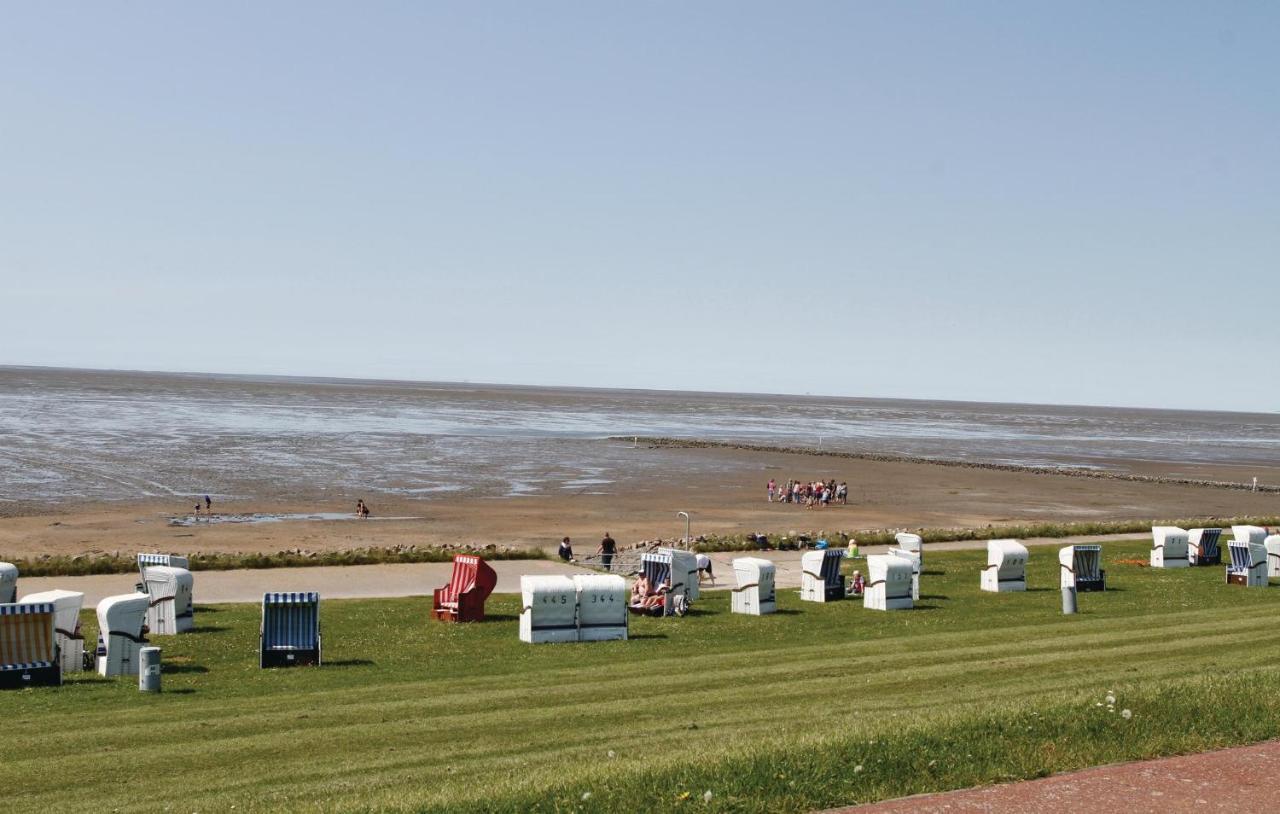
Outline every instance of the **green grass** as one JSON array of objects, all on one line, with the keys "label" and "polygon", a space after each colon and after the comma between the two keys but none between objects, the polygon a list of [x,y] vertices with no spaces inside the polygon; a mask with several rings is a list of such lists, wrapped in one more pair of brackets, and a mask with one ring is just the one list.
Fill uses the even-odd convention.
[{"label": "green grass", "polygon": [[[450,548],[436,547],[396,546],[392,547],[364,547],[334,551],[311,552],[285,551],[270,553],[194,553],[189,555],[190,569],[195,571],[285,568],[382,564],[450,562],[456,554],[477,554],[488,560],[515,560],[546,559],[546,553],[537,547]],[[78,576],[96,574],[132,573],[137,571],[136,557],[132,555],[95,554],[73,556],[43,556],[35,558],[0,559],[14,563],[22,576]]]},{"label": "green grass", "polygon": [[[516,596],[490,599],[491,622],[453,626],[427,621],[427,599],[324,602],[325,667],[262,671],[256,667],[258,608],[241,604],[198,608],[196,633],[155,639],[165,650],[164,694],[141,696],[133,679],[72,678],[63,688],[0,692],[0,713],[13,736],[0,741],[0,787],[30,810],[315,811],[698,811],[787,812],[1045,774],[1090,765],[1264,740],[1280,730],[1280,592],[1224,586],[1221,567],[1164,572],[1115,562],[1145,555],[1146,542],[1106,545],[1107,594],[1081,594],[1079,616],[1061,617],[1056,550],[1032,549],[1029,592],[991,596],[976,589],[984,552],[929,553],[920,606],[914,611],[879,613],[852,602],[800,603],[793,591],[780,591],[780,613],[763,618],[731,615],[726,592],[708,593],[688,618],[633,620],[631,642],[528,646],[516,640]],[[1115,711],[1097,705],[1109,689],[1119,696]]]}]

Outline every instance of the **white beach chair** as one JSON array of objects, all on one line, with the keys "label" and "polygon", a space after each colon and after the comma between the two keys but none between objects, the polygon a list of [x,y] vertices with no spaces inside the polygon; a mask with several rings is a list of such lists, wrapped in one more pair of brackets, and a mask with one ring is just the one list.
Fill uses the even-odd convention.
[{"label": "white beach chair", "polygon": [[1267,550],[1262,542],[1241,542],[1233,539],[1228,545],[1230,562],[1225,569],[1226,583],[1248,587],[1268,587],[1269,583],[1267,568]]},{"label": "white beach chair", "polygon": [[869,555],[867,559],[868,579],[864,595],[864,608],[879,610],[913,609],[911,588],[912,578],[912,565],[907,559],[888,555]]},{"label": "white beach chair", "polygon": [[19,574],[18,568],[10,562],[0,562],[0,603],[15,603],[17,598],[17,582]]},{"label": "white beach chair", "polygon": [[321,664],[322,646],[319,610],[320,596],[318,592],[271,592],[264,594],[260,630],[260,668]]},{"label": "white beach chair", "polygon": [[1266,529],[1258,526],[1248,525],[1233,525],[1232,530],[1235,541],[1242,543],[1263,543],[1268,535]]},{"label": "white beach chair", "polygon": [[771,561],[760,558],[745,557],[733,559],[733,567],[738,586],[732,589],[731,598],[731,612],[749,615],[773,614],[776,610],[775,578],[777,566]]},{"label": "white beach chair", "polygon": [[682,549],[668,548],[659,548],[657,552],[670,555],[672,564],[673,574],[677,581],[683,583],[687,600],[691,602],[700,599],[700,589],[696,553]]},{"label": "white beach chair", "polygon": [[1027,548],[1016,540],[1008,539],[987,541],[988,563],[981,571],[980,587],[982,591],[995,592],[1018,592],[1026,590],[1026,566],[1029,556]]},{"label": "white beach chair", "polygon": [[1059,553],[1061,588],[1073,588],[1079,591],[1105,591],[1105,570],[1101,569],[1101,545],[1073,545],[1061,548]]},{"label": "white beach chair", "polygon": [[577,590],[572,578],[562,575],[524,575],[520,579],[522,602],[519,625],[519,640],[529,643],[575,642],[579,639],[577,617]]},{"label": "white beach chair", "polygon": [[61,685],[62,679],[55,629],[55,607],[51,602],[29,603],[0,603],[0,688],[18,688],[39,685]]},{"label": "white beach chair", "polygon": [[616,640],[626,640],[628,636],[627,586],[626,581],[621,575],[579,574],[573,577],[577,599],[579,640],[585,642]]},{"label": "white beach chair", "polygon": [[47,603],[53,605],[55,614],[54,631],[59,650],[59,661],[62,674],[82,672],[84,668],[84,637],[81,631],[80,613],[83,606],[84,594],[80,592],[61,590],[53,590],[26,595],[21,601],[25,604],[36,604]]},{"label": "white beach chair", "polygon": [[1268,565],[1267,573],[1269,577],[1280,577],[1280,535],[1270,535],[1264,539],[1264,547],[1266,552]]},{"label": "white beach chair", "polygon": [[807,551],[801,556],[802,578],[800,597],[803,601],[825,602],[843,599],[845,595],[845,578],[840,572],[840,566],[845,554],[844,549],[828,549]]},{"label": "white beach chair", "polygon": [[920,580],[922,569],[922,560],[920,554],[914,551],[898,548],[890,548],[887,552],[888,556],[893,556],[901,558],[910,562],[912,566],[912,599],[919,602],[920,594]]},{"label": "white beach chair", "polygon": [[138,674],[138,651],[145,645],[149,643],[145,637],[144,627],[149,604],[149,596],[144,592],[106,597],[98,604],[96,613],[99,625],[99,633],[97,653],[97,670],[100,675],[110,677]]},{"label": "white beach chair", "polygon": [[147,615],[147,624],[151,635],[171,635],[191,630],[194,624],[192,593],[193,589],[193,578],[191,572],[185,568],[169,566],[146,566],[143,570],[144,585],[150,598],[150,604]]},{"label": "white beach chair", "polygon": [[1176,568],[1189,567],[1189,533],[1185,530],[1177,527],[1165,526],[1152,526],[1153,543],[1150,555],[1150,567],[1157,568]]},{"label": "white beach chair", "polygon": [[687,604],[686,584],[683,578],[685,574],[677,572],[673,569],[671,553],[647,552],[641,555],[641,570],[649,582],[652,591],[663,593],[663,602],[659,608],[660,614],[650,610],[634,607],[630,608],[633,612],[667,616],[675,614],[678,605]]},{"label": "white beach chair", "polygon": [[1193,528],[1188,530],[1188,560],[1190,566],[1204,566],[1221,564],[1221,550],[1219,545],[1222,529],[1218,528]]},{"label": "white beach chair", "polygon": [[921,569],[923,565],[923,541],[921,536],[917,534],[904,532],[895,534],[895,540],[899,549],[906,551],[912,552],[919,558]]}]

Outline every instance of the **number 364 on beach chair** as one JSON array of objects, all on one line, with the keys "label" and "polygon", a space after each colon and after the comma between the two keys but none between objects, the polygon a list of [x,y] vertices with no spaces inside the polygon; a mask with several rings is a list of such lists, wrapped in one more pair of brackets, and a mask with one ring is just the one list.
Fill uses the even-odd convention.
[{"label": "number 364 on beach chair", "polygon": [[474,555],[455,555],[451,580],[447,585],[436,589],[433,594],[433,614],[437,620],[452,622],[484,621],[484,604],[496,585],[496,572],[481,558]]},{"label": "number 364 on beach chair", "polygon": [[319,617],[319,592],[274,592],[264,594],[260,635],[260,668],[321,664],[321,637]]}]

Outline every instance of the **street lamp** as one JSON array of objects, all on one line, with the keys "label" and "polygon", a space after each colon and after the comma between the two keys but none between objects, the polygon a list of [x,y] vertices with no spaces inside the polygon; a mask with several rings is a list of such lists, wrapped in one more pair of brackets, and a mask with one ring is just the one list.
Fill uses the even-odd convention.
[{"label": "street lamp", "polygon": [[681,511],[677,513],[677,517],[683,517],[685,521],[685,535],[682,541],[686,543],[691,539],[690,528],[690,517],[689,512]]}]

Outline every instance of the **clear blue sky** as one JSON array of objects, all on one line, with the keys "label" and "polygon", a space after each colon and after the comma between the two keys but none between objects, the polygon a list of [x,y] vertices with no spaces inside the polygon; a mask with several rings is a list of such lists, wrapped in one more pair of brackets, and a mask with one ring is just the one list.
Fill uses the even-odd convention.
[{"label": "clear blue sky", "polygon": [[1280,3],[585,2],[571,3],[4,3],[0,42],[0,363],[44,365],[1265,410],[1280,410]]}]

